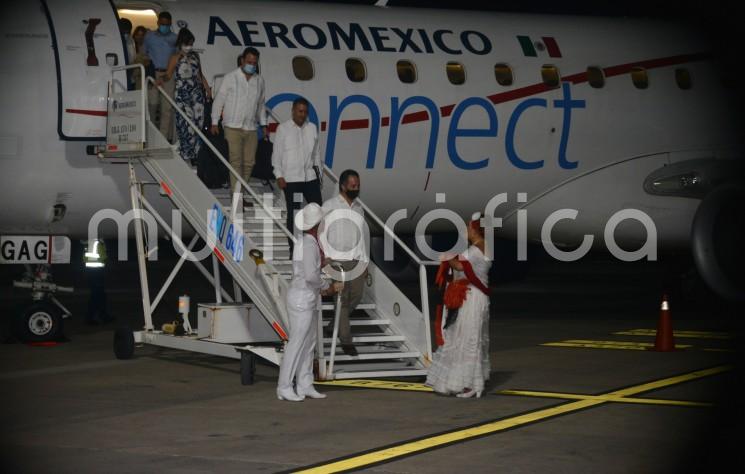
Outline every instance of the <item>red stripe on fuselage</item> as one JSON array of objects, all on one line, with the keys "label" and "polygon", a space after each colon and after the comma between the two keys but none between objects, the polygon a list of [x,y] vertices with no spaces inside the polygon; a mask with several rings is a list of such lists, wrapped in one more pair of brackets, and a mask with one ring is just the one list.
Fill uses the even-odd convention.
[{"label": "red stripe on fuselage", "polygon": [[84,109],[65,109],[66,113],[77,114],[96,116],[100,116],[103,117],[107,116],[107,111],[94,110]]},{"label": "red stripe on fuselage", "polygon": [[[605,76],[610,77],[631,72],[634,67],[641,67],[650,69],[709,59],[711,55],[707,53],[695,53],[697,54],[682,55],[656,59],[640,61],[609,67],[603,69]],[[494,105],[524,98],[542,93],[553,89],[542,83],[538,83],[508,91],[486,96]],[[422,111],[404,115],[401,124],[414,123],[429,120],[429,115],[427,111]],[[370,120],[365,119],[341,121],[340,130],[367,128]],[[587,73],[583,72],[562,77],[562,81],[577,84],[587,82]],[[441,117],[447,117],[451,115],[456,105],[440,106]],[[383,117],[380,123],[384,126],[390,126],[390,117]],[[327,127],[323,126],[322,131]]]}]

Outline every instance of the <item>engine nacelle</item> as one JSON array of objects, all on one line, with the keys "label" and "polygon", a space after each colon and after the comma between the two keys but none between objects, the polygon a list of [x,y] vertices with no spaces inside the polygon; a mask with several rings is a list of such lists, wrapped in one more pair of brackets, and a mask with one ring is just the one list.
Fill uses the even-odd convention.
[{"label": "engine nacelle", "polygon": [[702,200],[695,215],[692,227],[691,241],[693,258],[699,273],[710,288],[724,298],[737,301],[745,301],[745,230],[745,186],[736,184],[724,184],[714,189]]}]

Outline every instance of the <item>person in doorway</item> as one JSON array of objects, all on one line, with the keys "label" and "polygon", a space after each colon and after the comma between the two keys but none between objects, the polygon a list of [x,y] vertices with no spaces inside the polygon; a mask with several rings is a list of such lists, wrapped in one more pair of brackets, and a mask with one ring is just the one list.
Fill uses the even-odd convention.
[{"label": "person in doorway", "polygon": [[119,27],[122,38],[125,45],[126,59],[126,64],[131,64],[133,61],[136,53],[135,49],[135,44],[134,40],[131,35],[132,31],[132,24],[130,20],[126,18],[121,18],[119,21]]},{"label": "person in doorway", "polygon": [[[225,76],[214,99],[211,116],[212,120],[211,133],[216,136],[219,132],[218,124],[221,117],[225,136],[228,143],[229,159],[232,168],[248,183],[254,165],[258,140],[257,127],[261,127],[263,139],[268,139],[266,126],[267,118],[264,96],[265,92],[264,79],[258,72],[259,51],[251,46],[243,51],[241,66]],[[231,172],[231,188],[234,189],[236,180]]]},{"label": "person in doorway", "polygon": [[480,397],[490,374],[489,343],[489,304],[488,273],[492,263],[485,253],[485,230],[481,223],[482,213],[475,213],[467,226],[467,236],[470,246],[459,256],[444,255],[437,279],[443,281],[447,273],[454,273],[445,290],[444,301],[446,312],[444,327],[442,331],[444,342],[433,355],[433,360],[425,383],[440,394],[451,395],[461,398]]},{"label": "person in doorway", "polygon": [[299,97],[294,100],[292,106],[292,118],[280,124],[275,135],[272,157],[273,172],[278,185],[284,191],[287,213],[286,224],[288,230],[294,234],[294,213],[301,208],[303,198],[309,203],[313,202],[322,205],[321,186],[321,165],[318,141],[318,133],[315,125],[307,120],[309,104],[305,98]]},{"label": "person in doorway", "polygon": [[338,291],[340,285],[336,283],[332,285],[321,277],[321,269],[324,264],[324,257],[318,242],[318,227],[323,217],[323,211],[317,203],[310,203],[297,214],[296,224],[304,232],[293,251],[293,275],[287,295],[286,305],[290,321],[290,334],[281,363],[277,388],[278,400],[301,401],[306,397],[313,398],[326,398],[325,394],[318,393],[313,386],[313,357],[316,340],[319,309],[321,302],[321,296],[331,295]]},{"label": "person in doorway", "polygon": [[339,179],[339,194],[325,201],[323,207],[325,216],[322,230],[324,250],[334,264],[343,267],[346,279],[341,297],[341,307],[339,319],[339,338],[343,351],[348,355],[357,356],[357,351],[353,344],[349,317],[362,299],[369,260],[366,228],[364,224],[364,210],[358,199],[360,188],[360,178],[357,172],[351,169],[343,171]]},{"label": "person in doorway", "polygon": [[[125,46],[125,64],[132,64],[135,56],[135,46],[133,38],[131,37],[132,25],[131,21],[126,18],[121,18],[119,21],[119,27],[121,36]],[[127,70],[126,74],[127,78],[127,86],[128,90],[134,90],[134,83],[132,78],[133,70]]]},{"label": "person in doorway", "polygon": [[[169,12],[165,11],[158,14],[158,29],[147,33],[144,40],[144,46],[145,54],[152,60],[155,70],[155,77],[156,85],[162,88],[168,96],[173,97],[174,89],[174,78],[167,79],[167,69],[170,58],[176,51],[175,45],[177,37],[171,30],[172,18]],[[156,87],[151,87],[148,93],[150,120],[159,127],[162,134],[171,142],[173,138],[173,111],[171,106]]]},{"label": "person in doorway", "polygon": [[[202,72],[199,55],[193,50],[194,36],[187,28],[182,28],[179,32],[176,43],[177,52],[170,59],[166,74],[169,79],[173,77],[175,81],[174,98],[177,105],[197,127],[201,127],[204,119],[205,102],[209,99],[209,85]],[[192,164],[196,164],[197,156],[201,143],[194,129],[190,127],[184,117],[176,113],[176,126],[180,153],[182,158]]]}]

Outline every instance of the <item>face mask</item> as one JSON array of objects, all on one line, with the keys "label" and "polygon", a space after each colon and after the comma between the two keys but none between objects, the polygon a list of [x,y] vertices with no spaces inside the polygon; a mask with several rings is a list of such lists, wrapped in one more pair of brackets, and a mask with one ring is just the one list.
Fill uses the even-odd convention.
[{"label": "face mask", "polygon": [[168,25],[160,25],[159,28],[159,32],[162,34],[166,34],[170,33],[171,29],[172,28]]},{"label": "face mask", "polygon": [[359,195],[360,191],[358,190],[347,190],[345,193],[351,200],[355,200]]},{"label": "face mask", "polygon": [[256,66],[251,64],[247,64],[243,65],[243,71],[248,74],[254,74],[256,71]]},{"label": "face mask", "polygon": [[188,53],[193,50],[193,46],[189,45],[183,45],[182,47],[182,51],[185,53]]}]

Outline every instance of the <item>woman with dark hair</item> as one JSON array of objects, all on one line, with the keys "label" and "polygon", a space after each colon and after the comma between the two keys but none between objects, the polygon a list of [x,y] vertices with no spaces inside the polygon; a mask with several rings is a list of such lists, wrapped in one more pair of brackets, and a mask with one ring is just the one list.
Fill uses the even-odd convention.
[{"label": "woman with dark hair", "polygon": [[442,262],[437,278],[439,284],[448,280],[443,300],[446,313],[442,318],[444,325],[436,328],[436,333],[444,338],[444,342],[433,355],[433,361],[429,369],[426,384],[431,387],[438,393],[463,398],[480,397],[490,373],[489,344],[489,304],[488,273],[491,266],[491,259],[486,256],[484,227],[481,223],[481,213],[475,213],[467,226],[467,235],[470,246],[459,256],[446,255],[441,258]]},{"label": "woman with dark hair", "polygon": [[[179,108],[183,111],[196,126],[201,128],[204,119],[205,103],[209,98],[209,85],[202,72],[198,54],[192,50],[195,39],[194,35],[186,28],[182,28],[178,34],[175,46],[177,51],[170,59],[166,73],[167,80],[175,76],[175,83],[174,100]],[[195,130],[191,128],[180,114],[176,111],[176,126],[180,152],[183,159],[195,163],[201,143],[196,134]]]}]

